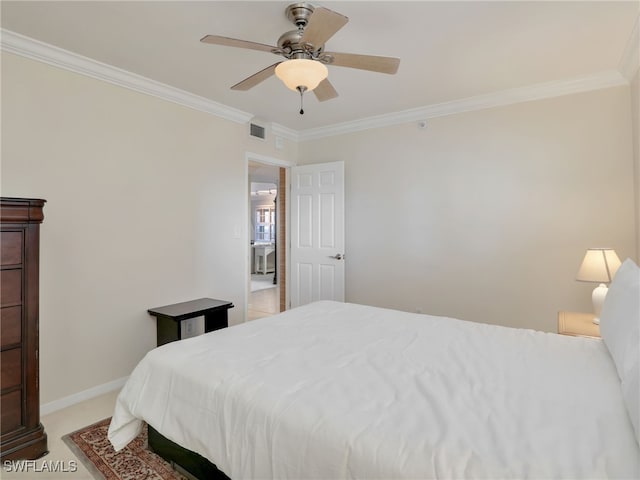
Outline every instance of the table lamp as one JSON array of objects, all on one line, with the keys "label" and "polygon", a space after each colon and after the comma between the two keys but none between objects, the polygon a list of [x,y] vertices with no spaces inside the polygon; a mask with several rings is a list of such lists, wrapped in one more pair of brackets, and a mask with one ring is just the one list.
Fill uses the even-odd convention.
[{"label": "table lamp", "polygon": [[610,283],[621,263],[617,255],[613,249],[607,248],[589,248],[586,253],[576,277],[577,281],[600,283],[593,291],[592,298],[595,317],[593,323],[600,324],[600,315],[602,308],[608,289],[606,284]]}]

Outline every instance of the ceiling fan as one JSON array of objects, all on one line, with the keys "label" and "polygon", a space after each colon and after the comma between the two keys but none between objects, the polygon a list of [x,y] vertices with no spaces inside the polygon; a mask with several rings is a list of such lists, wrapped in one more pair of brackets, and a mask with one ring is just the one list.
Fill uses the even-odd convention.
[{"label": "ceiling fan", "polygon": [[252,75],[231,87],[232,90],[248,90],[262,82],[274,74],[284,82],[287,87],[300,93],[301,101],[300,115],[304,113],[302,106],[302,97],[305,91],[313,91],[319,101],[325,101],[337,97],[338,93],[327,78],[328,72],[326,65],[333,65],[390,74],[396,74],[400,60],[397,58],[334,52],[325,52],[324,44],[349,21],[347,17],[323,7],[316,7],[306,2],[290,4],[285,10],[286,17],[298,28],[285,33],[278,38],[277,47],[259,43],[214,35],[207,35],[199,41],[205,43],[263,51],[282,56],[285,60],[276,63]]}]

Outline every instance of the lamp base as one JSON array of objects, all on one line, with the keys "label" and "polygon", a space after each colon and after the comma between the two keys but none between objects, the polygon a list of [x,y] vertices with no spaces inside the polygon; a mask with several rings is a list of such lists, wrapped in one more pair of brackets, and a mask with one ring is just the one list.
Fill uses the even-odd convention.
[{"label": "lamp base", "polygon": [[593,323],[599,325],[600,323],[600,316],[606,295],[607,295],[608,289],[605,284],[601,284],[593,290],[592,297],[592,301],[594,309],[594,316]]}]

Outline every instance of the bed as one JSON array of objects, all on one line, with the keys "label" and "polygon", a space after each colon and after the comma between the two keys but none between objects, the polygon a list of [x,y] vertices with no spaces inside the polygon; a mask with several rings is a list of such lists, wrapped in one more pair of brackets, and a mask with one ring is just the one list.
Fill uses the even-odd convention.
[{"label": "bed", "polygon": [[[615,355],[605,340],[571,337],[345,303],[322,301],[258,320],[159,347],[148,353],[135,369],[118,397],[108,436],[117,451],[137,436],[145,422],[164,438],[207,459],[231,479],[276,479],[579,478],[640,478],[640,451],[637,435],[637,382],[637,336],[634,354],[633,336],[626,331],[611,338],[623,345]],[[601,319],[604,337],[607,312],[626,315],[629,308],[615,310],[608,298]],[[633,303],[633,288],[624,290],[623,300]],[[640,323],[640,316],[625,322],[633,328]],[[638,278],[637,266],[633,264],[630,279]]]}]

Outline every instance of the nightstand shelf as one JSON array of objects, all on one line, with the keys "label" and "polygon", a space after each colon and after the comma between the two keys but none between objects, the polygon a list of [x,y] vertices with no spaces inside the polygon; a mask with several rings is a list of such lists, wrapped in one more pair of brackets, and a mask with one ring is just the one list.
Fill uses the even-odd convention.
[{"label": "nightstand shelf", "polygon": [[599,325],[593,323],[594,315],[587,313],[560,311],[558,314],[558,333],[564,335],[596,338],[600,338],[600,330]]},{"label": "nightstand shelf", "polygon": [[205,333],[219,329],[228,327],[228,309],[235,307],[231,302],[227,301],[208,298],[202,298],[196,300],[149,309],[148,313],[157,318],[157,344],[158,346],[178,340],[182,339],[180,322],[192,318],[200,316],[204,316],[204,329]]}]

